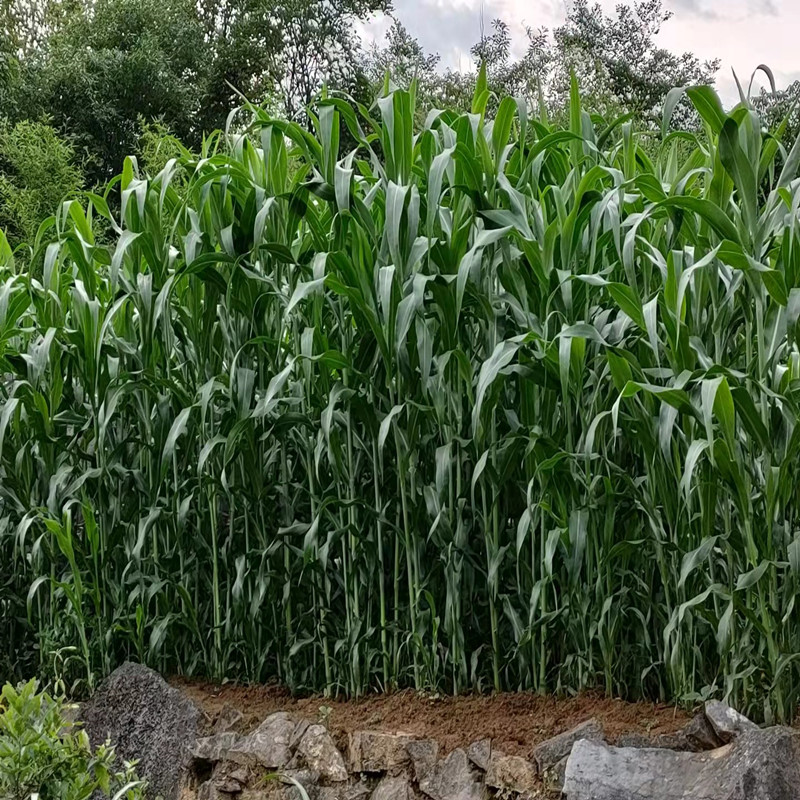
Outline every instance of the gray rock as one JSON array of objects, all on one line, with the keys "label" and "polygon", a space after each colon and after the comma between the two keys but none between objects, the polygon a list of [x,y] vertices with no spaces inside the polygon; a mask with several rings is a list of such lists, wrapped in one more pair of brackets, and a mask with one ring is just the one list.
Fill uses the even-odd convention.
[{"label": "gray rock", "polygon": [[700,752],[717,748],[722,744],[702,711],[686,724],[683,729],[672,733],[658,735],[652,738],[636,732],[621,735],[616,742],[616,746],[621,747],[650,748],[669,749],[684,752]]},{"label": "gray rock", "polygon": [[469,745],[467,752],[469,760],[484,772],[488,769],[490,756],[492,751],[491,739],[486,738]]},{"label": "gray rock", "polygon": [[82,707],[80,716],[93,748],[111,739],[121,760],[138,760],[137,773],[149,781],[149,793],[154,797],[160,796],[166,800],[177,800],[190,758],[189,750],[196,740],[201,714],[196,705],[179,691],[171,687],[155,672],[138,664],[126,663],[112,673]]},{"label": "gray rock", "polygon": [[694,752],[695,748],[690,743],[682,731],[666,734],[660,734],[653,739],[650,747],[662,749],[668,749],[683,752]]},{"label": "gray rock", "polygon": [[231,777],[215,780],[214,784],[218,791],[228,794],[235,794],[241,792],[242,786],[239,782],[232,779]]},{"label": "gray rock", "polygon": [[439,746],[437,741],[427,740],[412,740],[407,743],[406,748],[413,765],[414,775],[415,780],[418,782],[427,776],[436,763],[438,758]]},{"label": "gray rock", "polygon": [[215,781],[210,780],[203,783],[198,787],[196,795],[196,800],[230,800],[230,794],[224,792],[220,790]]},{"label": "gray rock", "polygon": [[296,748],[311,723],[308,719],[301,719],[296,725],[295,729],[290,741],[289,745],[292,750]]},{"label": "gray rock", "polygon": [[382,779],[373,792],[371,796],[371,800],[410,800],[411,793],[407,779],[400,777],[387,777]]},{"label": "gray rock", "polygon": [[349,778],[343,757],[335,745],[330,735],[324,726],[317,724],[308,727],[297,747],[297,752],[304,760],[308,768],[318,773],[320,777],[328,781],[345,781]]},{"label": "gray rock", "polygon": [[220,711],[214,723],[213,728],[213,733],[223,733],[231,731],[241,732],[240,729],[243,722],[243,714],[235,708],[227,703]]},{"label": "gray rock", "polygon": [[563,789],[565,780],[566,766],[568,762],[569,756],[566,756],[553,766],[544,771],[542,778],[546,791],[561,793]]},{"label": "gray rock", "polygon": [[620,748],[651,748],[656,746],[651,738],[646,735],[634,732],[619,735],[616,741],[616,746]]},{"label": "gray rock", "polygon": [[425,778],[419,784],[420,789],[427,795],[435,800],[482,800],[486,795],[486,790],[483,782],[479,780],[470,768],[466,752],[462,749],[456,749],[444,759],[439,761]]},{"label": "gray rock", "polygon": [[410,763],[410,756],[406,746],[414,738],[404,733],[388,733],[376,731],[360,731],[350,735],[349,740],[349,758],[353,772],[394,772]]},{"label": "gray rock", "polygon": [[344,800],[346,795],[342,783],[329,786],[316,786],[313,790],[308,792],[309,796],[313,800]]},{"label": "gray rock", "polygon": [[575,742],[584,739],[599,741],[604,741],[604,732],[602,724],[597,720],[593,718],[570,730],[543,742],[534,748],[532,757],[540,773],[554,766],[563,758],[569,755]]},{"label": "gray rock", "polygon": [[344,792],[344,796],[345,800],[364,800],[372,794],[372,790],[367,782],[363,779],[355,783],[349,785]]},{"label": "gray rock", "polygon": [[243,787],[246,786],[250,778],[250,773],[246,767],[238,766],[234,766],[228,773],[228,777],[238,783]]},{"label": "gray rock", "polygon": [[682,730],[681,734],[688,744],[688,749],[698,752],[715,749],[724,743],[719,737],[704,712],[698,712]]},{"label": "gray rock", "polygon": [[300,788],[290,781],[277,778],[264,781],[254,788],[246,788],[236,798],[236,800],[305,800]]},{"label": "gray rock", "polygon": [[726,743],[731,741],[745,730],[759,729],[757,725],[723,702],[717,701],[710,701],[705,704],[705,716],[716,734],[722,742]]},{"label": "gray rock", "polygon": [[511,791],[528,796],[534,795],[537,791],[539,784],[536,768],[533,763],[522,757],[505,755],[495,750],[491,753],[485,778],[486,785],[500,790]]},{"label": "gray rock", "polygon": [[788,728],[776,727],[762,731],[758,729],[745,730],[731,743],[715,750],[701,753],[676,752],[662,749],[637,749],[612,747],[600,742],[585,740],[576,742],[567,763],[563,794],[569,800],[713,800],[796,800],[800,795],[800,734]]},{"label": "gray rock", "polygon": [[308,790],[314,788],[320,779],[321,775],[318,771],[312,768],[302,768],[298,769],[287,769],[282,771],[281,775],[284,779],[288,779],[290,783],[294,780]]},{"label": "gray rock", "polygon": [[290,745],[296,725],[288,713],[278,712],[268,716],[257,729],[237,742],[228,752],[227,759],[245,766],[261,766],[267,769],[282,769],[291,761],[292,753]]},{"label": "gray rock", "polygon": [[216,762],[226,760],[229,752],[239,741],[241,737],[236,733],[232,731],[222,733],[218,733],[211,736],[197,739],[190,751],[192,757],[199,760],[211,762]]}]

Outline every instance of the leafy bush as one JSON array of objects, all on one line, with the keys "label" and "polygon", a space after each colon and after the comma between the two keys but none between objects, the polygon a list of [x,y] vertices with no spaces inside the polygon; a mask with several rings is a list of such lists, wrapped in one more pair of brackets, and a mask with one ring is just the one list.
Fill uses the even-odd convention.
[{"label": "leafy bush", "polygon": [[12,246],[24,242],[33,244],[39,226],[44,218],[55,212],[60,201],[77,194],[83,183],[83,174],[77,165],[73,147],[45,122],[21,121],[14,125],[0,122],[0,228],[4,228]]},{"label": "leafy bush", "polygon": [[142,784],[136,776],[133,764],[126,763],[121,769],[116,767],[114,749],[108,743],[91,752],[87,734],[71,721],[68,707],[61,700],[39,691],[34,680],[15,689],[9,684],[4,685],[0,698],[0,796],[5,800],[28,800],[35,794],[42,800],[88,800],[96,791],[118,800],[138,800],[143,797]]}]

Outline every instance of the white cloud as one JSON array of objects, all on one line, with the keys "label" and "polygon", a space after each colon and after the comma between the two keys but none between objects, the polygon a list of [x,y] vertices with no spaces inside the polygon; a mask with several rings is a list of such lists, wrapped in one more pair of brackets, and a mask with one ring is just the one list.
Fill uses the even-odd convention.
[{"label": "white cloud", "polygon": [[[800,76],[800,61],[797,57],[797,36],[800,29],[800,2],[796,0],[664,0],[665,7],[674,12],[674,17],[664,27],[658,39],[659,43],[675,51],[690,51],[703,59],[721,58],[721,66],[716,85],[726,103],[736,102],[737,94],[731,70],[735,70],[741,81],[746,84],[756,66],[764,62],[772,69],[779,87],[784,86]],[[495,17],[503,18],[512,28],[515,50],[522,52],[525,40],[525,26],[551,28],[565,20],[567,0],[394,0],[395,14],[428,51],[440,53],[444,67],[469,68],[469,48],[480,37],[481,23],[487,28]],[[365,28],[366,38],[381,38],[386,24],[377,21]],[[602,0],[603,6],[610,12],[619,0]],[[756,85],[765,85],[764,76],[757,76]]]}]

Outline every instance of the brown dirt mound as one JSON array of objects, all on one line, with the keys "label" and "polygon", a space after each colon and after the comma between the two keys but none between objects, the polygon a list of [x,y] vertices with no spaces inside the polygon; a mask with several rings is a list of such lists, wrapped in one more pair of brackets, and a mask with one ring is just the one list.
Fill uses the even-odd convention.
[{"label": "brown dirt mound", "polygon": [[598,718],[604,725],[607,737],[612,740],[624,733],[633,732],[653,736],[676,731],[688,721],[687,714],[671,706],[646,703],[630,703],[589,693],[572,698],[559,699],[527,693],[507,693],[495,695],[436,696],[408,691],[370,696],[348,701],[319,697],[293,698],[285,689],[273,686],[216,685],[206,682],[176,678],[171,682],[182,689],[213,718],[228,704],[244,714],[249,727],[254,727],[273,711],[284,710],[312,720],[325,721],[340,746],[346,744],[347,734],[357,730],[375,729],[404,732],[438,741],[444,753],[489,736],[497,748],[508,754],[528,756],[535,745],[593,717]]}]

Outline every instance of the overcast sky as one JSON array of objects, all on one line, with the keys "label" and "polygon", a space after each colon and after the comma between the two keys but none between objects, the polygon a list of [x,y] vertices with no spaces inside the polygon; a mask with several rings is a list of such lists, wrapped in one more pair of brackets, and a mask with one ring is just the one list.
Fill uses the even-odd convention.
[{"label": "overcast sky", "polygon": [[[664,27],[657,41],[663,46],[675,51],[691,51],[704,59],[719,57],[722,63],[716,86],[726,102],[734,103],[737,94],[731,72],[733,67],[743,84],[761,62],[771,67],[780,88],[800,77],[800,54],[797,47],[800,34],[800,0],[664,0],[664,6],[674,12],[674,17]],[[511,26],[516,49],[524,50],[526,26],[552,28],[564,21],[568,0],[393,0],[396,15],[429,52],[439,52],[444,66],[470,68],[469,47],[480,38],[481,17],[487,28],[492,19],[500,17]],[[381,38],[387,26],[387,22],[379,19],[365,29],[366,38]],[[602,5],[610,12],[620,0],[602,0]]]}]

